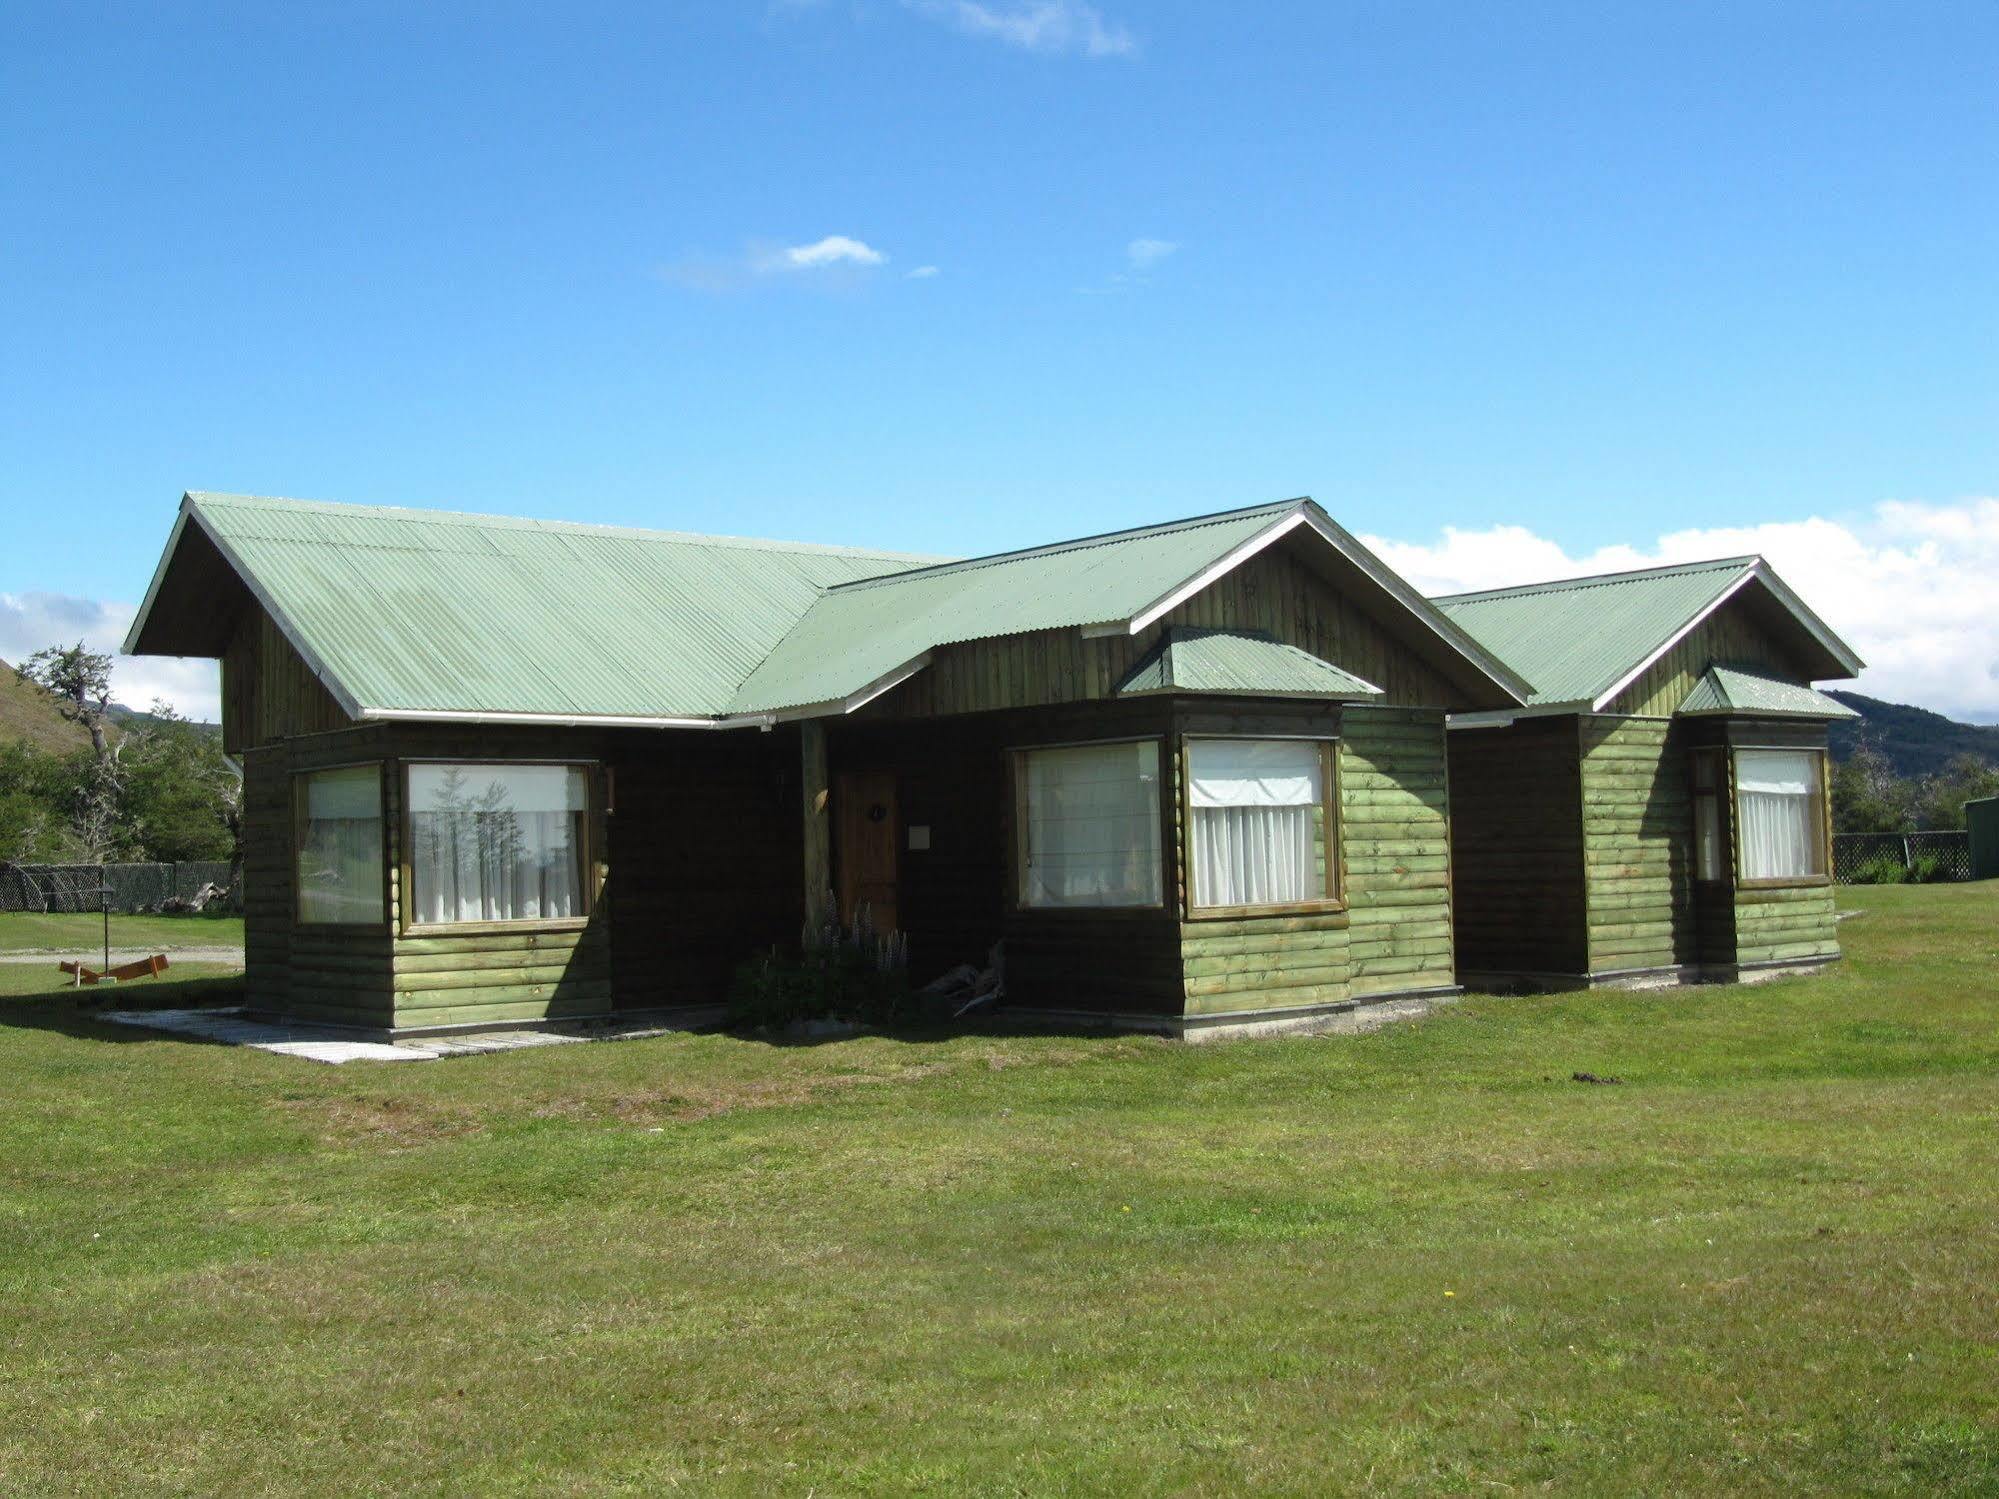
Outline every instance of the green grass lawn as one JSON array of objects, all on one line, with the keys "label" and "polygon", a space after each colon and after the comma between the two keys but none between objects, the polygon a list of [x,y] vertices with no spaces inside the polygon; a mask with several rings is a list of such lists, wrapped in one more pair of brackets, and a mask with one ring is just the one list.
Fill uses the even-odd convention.
[{"label": "green grass lawn", "polygon": [[8,1493],[655,1494],[1446,1492],[1994,1493],[1999,1467],[1999,885],[1846,892],[1848,963],[1827,979],[1665,994],[1481,1000],[1370,1036],[1188,1047],[1149,1040],[985,1035],[779,1047],[713,1035],[563,1048],[438,1063],[329,1067],[96,1026],[61,995],[0,1001],[0,1237],[0,1488]]},{"label": "green grass lawn", "polygon": [[[174,948],[242,946],[243,922],[239,915],[206,916],[114,915],[110,919],[110,935],[114,951],[122,948],[170,951]],[[103,916],[96,914],[50,914],[27,912],[0,912],[0,952],[51,950],[67,955],[101,952],[104,932]]]}]

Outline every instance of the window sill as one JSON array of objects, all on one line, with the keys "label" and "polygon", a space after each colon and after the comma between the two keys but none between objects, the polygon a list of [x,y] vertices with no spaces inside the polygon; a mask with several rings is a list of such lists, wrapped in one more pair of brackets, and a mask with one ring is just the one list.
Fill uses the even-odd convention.
[{"label": "window sill", "polygon": [[319,921],[294,917],[293,926],[295,930],[311,933],[323,933],[339,935],[360,935],[383,936],[394,935],[388,920],[372,922],[347,922]]},{"label": "window sill", "polygon": [[1767,890],[1794,888],[1818,888],[1831,886],[1833,882],[1829,876],[1815,875],[1811,876],[1738,880],[1736,889]]},{"label": "window sill", "polygon": [[1087,906],[1043,906],[1015,905],[1009,908],[1008,915],[1014,918],[1050,918],[1058,920],[1087,919],[1158,919],[1168,914],[1164,902],[1149,905]]},{"label": "window sill", "polygon": [[1340,899],[1263,905],[1191,907],[1186,918],[1190,921],[1243,919],[1247,918],[1343,914],[1348,910],[1348,903]]},{"label": "window sill", "polygon": [[405,924],[398,935],[409,938],[513,934],[562,933],[581,932],[590,925],[590,917],[543,920],[534,919],[505,921]]}]

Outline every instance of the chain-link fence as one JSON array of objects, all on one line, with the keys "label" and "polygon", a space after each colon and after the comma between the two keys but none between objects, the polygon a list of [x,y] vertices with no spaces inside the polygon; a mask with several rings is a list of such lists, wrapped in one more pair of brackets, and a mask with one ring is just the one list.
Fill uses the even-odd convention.
[{"label": "chain-link fence", "polygon": [[1969,833],[1963,830],[1896,833],[1842,834],[1833,837],[1833,871],[1835,882],[1843,884],[1960,881],[1972,879]]},{"label": "chain-link fence", "polygon": [[176,863],[131,863],[96,865],[0,864],[0,910],[51,912],[95,912],[103,909],[102,891],[108,890],[111,911],[128,914],[158,910],[170,899],[190,900],[205,885],[228,886],[231,867],[227,861],[189,861]]}]

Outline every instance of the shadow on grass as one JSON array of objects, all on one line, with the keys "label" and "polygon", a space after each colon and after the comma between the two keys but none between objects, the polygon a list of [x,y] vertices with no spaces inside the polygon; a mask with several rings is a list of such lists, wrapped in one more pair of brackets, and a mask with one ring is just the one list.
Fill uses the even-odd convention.
[{"label": "shadow on grass", "polygon": [[41,1030],[92,1041],[131,1042],[162,1039],[164,1033],[103,1021],[100,1012],[222,1008],[244,1003],[243,977],[239,975],[143,979],[124,984],[54,989],[23,995],[0,995],[0,1027]]}]

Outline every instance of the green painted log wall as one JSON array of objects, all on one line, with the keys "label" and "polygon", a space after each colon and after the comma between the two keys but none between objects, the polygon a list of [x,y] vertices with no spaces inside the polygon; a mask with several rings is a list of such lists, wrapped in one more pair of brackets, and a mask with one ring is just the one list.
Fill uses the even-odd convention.
[{"label": "green painted log wall", "polygon": [[1831,885],[1736,889],[1735,896],[1735,961],[1741,965],[1834,958],[1839,951]]},{"label": "green painted log wall", "polygon": [[1686,753],[1668,720],[1588,717],[1580,725],[1582,803],[1589,970],[1595,974],[1659,968],[1696,961],[1697,926],[1693,899],[1692,822]]},{"label": "green painted log wall", "polygon": [[1447,818],[1449,792],[1443,714],[1421,710],[1347,708],[1342,717],[1340,760],[1340,843],[1346,911],[1182,921],[1181,955],[1188,1016],[1287,1009],[1450,986],[1455,979]]}]

